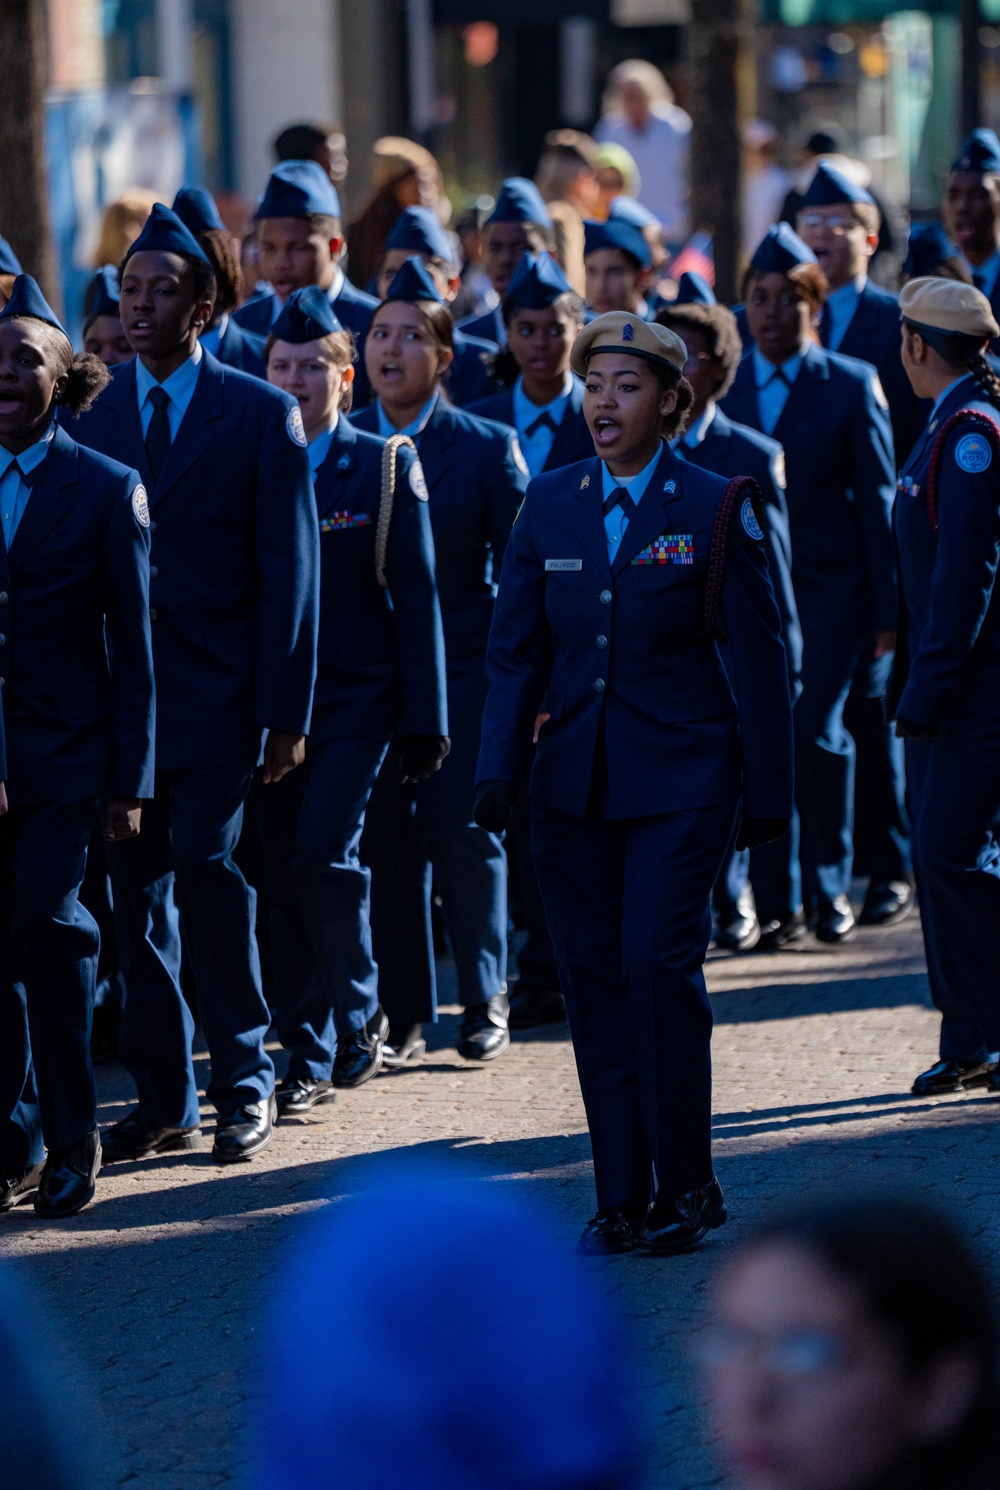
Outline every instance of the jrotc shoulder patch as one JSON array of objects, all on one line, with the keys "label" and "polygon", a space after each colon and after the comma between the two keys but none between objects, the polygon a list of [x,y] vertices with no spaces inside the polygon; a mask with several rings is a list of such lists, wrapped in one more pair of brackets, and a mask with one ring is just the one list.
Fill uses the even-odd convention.
[{"label": "jrotc shoulder patch", "polygon": [[286,429],[289,436],[296,445],[305,448],[308,444],[300,408],[296,406],[289,410],[286,419]]},{"label": "jrotc shoulder patch", "polygon": [[140,483],[134,489],[132,493],[132,503],[134,515],[138,523],[145,528],[150,527],[150,516],[146,488]]},{"label": "jrotc shoulder patch", "polygon": [[992,460],[992,450],[989,440],[979,433],[970,433],[961,438],[956,446],[955,457],[958,466],[964,471],[971,474],[983,473],[990,465]]},{"label": "jrotc shoulder patch", "polygon": [[751,499],[747,497],[744,501],[741,508],[741,522],[748,536],[757,541],[762,541],[765,536],[755,513]]},{"label": "jrotc shoulder patch", "polygon": [[429,501],[429,492],[419,458],[415,458],[409,472],[409,482],[414,495],[421,501],[425,502]]},{"label": "jrotc shoulder patch", "polygon": [[522,452],[520,446],[517,436],[513,435],[511,438],[511,451],[515,464],[523,476],[530,477],[530,471]]}]

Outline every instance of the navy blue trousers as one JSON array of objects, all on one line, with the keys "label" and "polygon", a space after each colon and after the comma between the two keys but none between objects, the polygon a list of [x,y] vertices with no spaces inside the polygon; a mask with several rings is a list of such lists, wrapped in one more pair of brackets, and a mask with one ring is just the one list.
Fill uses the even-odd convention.
[{"label": "navy blue trousers", "polygon": [[510,827],[505,839],[509,868],[509,885],[512,900],[516,897],[517,910],[512,912],[517,925],[524,931],[525,936],[518,953],[519,987],[546,990],[558,989],[558,973],[531,850],[531,805],[526,793],[522,793],[514,809]]},{"label": "navy blue trousers", "polygon": [[988,719],[956,717],[946,720],[934,740],[906,740],[908,799],[913,826],[914,867],[932,997],[942,1016],[940,1053],[943,1059],[979,1060],[1000,1049],[1000,977],[995,943],[1000,911],[1000,712]]},{"label": "navy blue trousers", "polygon": [[884,701],[892,670],[893,653],[877,658],[869,648],[860,657],[844,712],[845,724],[855,744],[856,758],[854,800],[854,871],[876,884],[908,879],[912,872],[909,818],[905,800],[905,767],[903,743],[885,718]]},{"label": "navy blue trousers", "polygon": [[58,1153],[97,1128],[97,1098],[89,1048],[99,949],[99,933],[94,919],[79,901],[95,808],[93,798],[74,801],[31,804],[12,808],[0,821],[0,1160],[0,1172],[13,1177],[43,1158],[43,1146]]},{"label": "navy blue trousers", "polygon": [[370,923],[370,873],[359,861],[359,846],[369,797],[387,746],[385,739],[354,738],[308,746],[305,764],[278,783],[254,782],[253,799],[265,852],[271,947],[275,1033],[291,1056],[288,1075],[314,1081],[330,1079],[338,1037],[347,1038],[373,1017],[378,1003],[378,974],[373,957]]},{"label": "navy blue trousers", "polygon": [[711,1038],[713,1022],[702,967],[711,934],[711,891],[731,839],[736,804],[627,821],[572,817],[532,803],[532,846],[564,995],[593,1149],[598,1208],[646,1204],[657,1193],[672,1198],[711,1181]]},{"label": "navy blue trousers", "polygon": [[261,986],[260,965],[254,933],[255,894],[233,861],[253,772],[230,769],[194,769],[157,773],[154,799],[143,806],[141,834],[134,840],[109,846],[116,927],[126,990],[119,1055],[137,1084],[139,1114],[152,1125],[195,1126],[199,1121],[199,1104],[192,1059],[194,1022],[180,985],[181,927],[195,980],[199,1015],[212,1061],[207,1097],[222,1114],[269,1097],[274,1085],[274,1067],[263,1046],[270,1019]]}]

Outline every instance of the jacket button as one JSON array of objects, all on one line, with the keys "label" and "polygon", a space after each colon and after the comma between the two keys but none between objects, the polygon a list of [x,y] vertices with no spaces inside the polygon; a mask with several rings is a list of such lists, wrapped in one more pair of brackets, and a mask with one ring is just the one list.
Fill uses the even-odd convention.
[{"label": "jacket button", "polygon": [[607,590],[602,591],[599,598],[602,603],[607,604],[611,603],[612,599],[612,591],[605,589]]},{"label": "jacket button", "polygon": [[155,621],[157,618],[157,613],[155,609],[150,609],[148,613],[150,621]]},{"label": "jacket button", "polygon": [[608,637],[602,634],[597,636],[596,641],[598,648],[605,649],[608,645]]},{"label": "jacket button", "polygon": [[602,678],[597,678],[594,683],[594,689],[599,693],[603,692],[605,688],[605,680]]},{"label": "jacket button", "polygon": [[6,605],[9,601],[9,597],[8,592],[4,591],[0,591],[0,605]]}]

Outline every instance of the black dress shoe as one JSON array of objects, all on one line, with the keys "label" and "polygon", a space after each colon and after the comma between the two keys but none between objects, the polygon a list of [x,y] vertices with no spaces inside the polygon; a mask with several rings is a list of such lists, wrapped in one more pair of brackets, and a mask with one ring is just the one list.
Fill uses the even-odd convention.
[{"label": "black dress shoe", "polygon": [[761,936],[759,942],[759,951],[776,951],[804,938],[807,929],[804,911],[800,909],[784,917],[776,917],[761,923]]},{"label": "black dress shoe", "polygon": [[419,1065],[426,1054],[427,1046],[422,1034],[422,1025],[418,1023],[406,1025],[394,1025],[390,1023],[388,1035],[383,1051],[383,1065],[388,1068],[396,1069]]},{"label": "black dress shoe", "polygon": [[0,1177],[0,1212],[9,1211],[33,1198],[37,1191],[44,1166],[44,1161],[32,1167],[20,1175],[13,1177]]},{"label": "black dress shoe", "polygon": [[306,1077],[294,1077],[288,1076],[275,1089],[275,1098],[278,1117],[305,1114],[318,1105],[331,1103],[336,1099],[336,1092],[329,1080],[316,1080]]},{"label": "black dress shoe", "polygon": [[541,1027],[545,1025],[565,1022],[567,1017],[564,997],[559,989],[524,985],[519,982],[509,1000],[508,1027],[514,1030],[523,1030]]},{"label": "black dress shoe", "polygon": [[61,1219],[75,1215],[87,1205],[94,1195],[102,1157],[100,1133],[96,1130],[70,1147],[58,1153],[49,1154],[43,1168],[34,1202],[35,1213],[42,1219]]},{"label": "black dress shoe", "polygon": [[911,1089],[914,1095],[924,1097],[960,1092],[966,1089],[984,1086],[992,1086],[998,1074],[998,1065],[993,1062],[976,1062],[942,1059],[916,1078]]},{"label": "black dress shoe", "polygon": [[650,1211],[641,1244],[646,1251],[659,1255],[671,1255],[689,1250],[697,1245],[710,1231],[723,1225],[729,1219],[722,1189],[714,1177],[709,1185],[667,1200],[658,1197]]},{"label": "black dress shoe", "polygon": [[736,902],[728,908],[717,927],[714,940],[717,948],[737,952],[748,952],[757,946],[762,937],[762,928],[757,916],[752,890],[748,885],[741,893]]},{"label": "black dress shoe", "polygon": [[914,908],[914,891],[905,879],[870,884],[859,919],[861,926],[888,926],[896,924],[906,918]]},{"label": "black dress shoe", "polygon": [[598,1256],[619,1255],[632,1251],[641,1236],[649,1207],[629,1207],[603,1208],[588,1222],[578,1242],[577,1251],[582,1254]]},{"label": "black dress shoe", "polygon": [[377,1074],[383,1063],[385,1042],[389,1031],[388,1020],[380,1004],[368,1023],[360,1028],[346,1043],[339,1044],[333,1069],[332,1082],[335,1087],[348,1088],[357,1087]]},{"label": "black dress shoe", "polygon": [[819,941],[830,944],[841,944],[853,939],[857,934],[857,925],[849,899],[846,895],[835,896],[832,901],[820,903],[814,932]]},{"label": "black dress shoe", "polygon": [[270,1145],[273,1137],[273,1124],[278,1115],[276,1102],[273,1096],[255,1103],[248,1103],[229,1113],[219,1115],[212,1155],[216,1162],[223,1163],[237,1162],[249,1159]]},{"label": "black dress shoe", "polygon": [[102,1133],[102,1155],[104,1163],[141,1159],[155,1154],[183,1150],[192,1150],[200,1147],[201,1131],[199,1127],[172,1127],[150,1124],[135,1112],[115,1123]]},{"label": "black dress shoe", "polygon": [[465,1015],[457,1048],[460,1054],[467,1059],[481,1062],[495,1059],[507,1049],[510,1043],[508,1024],[509,1005],[506,993],[501,993],[487,1002],[467,1009]]}]

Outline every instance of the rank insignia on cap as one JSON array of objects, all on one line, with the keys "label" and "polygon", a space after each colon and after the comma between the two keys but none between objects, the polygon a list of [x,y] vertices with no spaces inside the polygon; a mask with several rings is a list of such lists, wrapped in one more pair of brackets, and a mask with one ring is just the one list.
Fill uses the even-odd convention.
[{"label": "rank insignia on cap", "polygon": [[589,474],[585,475],[581,482],[580,486],[580,490],[586,489],[590,484],[591,479]]},{"label": "rank insignia on cap", "polygon": [[676,484],[675,480],[671,479],[664,483],[663,491],[666,493],[674,493],[676,490]]},{"label": "rank insignia on cap", "polygon": [[694,551],[693,534],[663,534],[630,561],[633,566],[664,565],[668,564],[681,565],[694,565]]},{"label": "rank insignia on cap", "polygon": [[626,323],[623,328],[622,333],[622,338],[624,342],[631,342],[634,338],[634,326],[630,323]]},{"label": "rank insignia on cap", "polygon": [[748,536],[758,541],[763,541],[764,534],[753,507],[752,500],[748,496],[742,504],[741,513],[742,524]]},{"label": "rank insignia on cap", "polygon": [[300,408],[297,405],[288,411],[286,422],[286,429],[289,436],[296,445],[305,448],[308,444]]},{"label": "rank insignia on cap", "polygon": [[372,520],[369,513],[352,513],[345,511],[336,511],[328,517],[321,520],[319,525],[321,532],[336,531],[370,525]]},{"label": "rank insignia on cap", "polygon": [[992,453],[989,441],[983,436],[974,433],[964,436],[956,446],[955,457],[960,468],[970,474],[978,474],[985,471],[991,463]]},{"label": "rank insignia on cap", "polygon": [[429,493],[420,461],[415,458],[409,472],[409,478],[411,489],[418,500],[425,502],[429,500]]},{"label": "rank insignia on cap", "polygon": [[134,514],[137,521],[142,527],[146,528],[150,527],[150,516],[146,488],[141,484],[137,484],[132,493],[132,502]]}]

